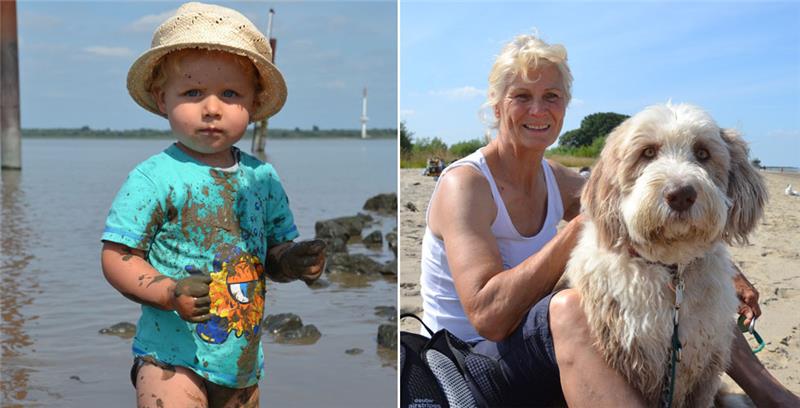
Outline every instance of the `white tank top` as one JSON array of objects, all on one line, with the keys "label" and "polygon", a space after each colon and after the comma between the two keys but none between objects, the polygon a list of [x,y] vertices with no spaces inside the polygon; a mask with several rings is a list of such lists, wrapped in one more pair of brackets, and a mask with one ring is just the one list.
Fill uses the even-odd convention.
[{"label": "white tank top", "polygon": [[[470,166],[480,171],[490,184],[493,199],[497,208],[497,214],[490,230],[496,238],[504,269],[511,269],[538,251],[555,236],[558,224],[563,217],[563,206],[557,182],[548,163],[543,159],[541,163],[547,187],[547,214],[540,231],[532,237],[522,236],[516,229],[513,224],[480,148],[468,156],[449,165],[442,174],[442,178],[451,169],[465,165]],[[452,276],[447,260],[443,241],[435,237],[427,226],[422,242],[421,265],[421,295],[423,302],[424,315],[423,320],[434,332],[446,328],[461,339],[469,342],[482,340],[465,315],[453,283]],[[438,189],[438,181],[432,197]],[[427,335],[423,328],[420,333]],[[429,203],[426,223],[429,214]]]}]

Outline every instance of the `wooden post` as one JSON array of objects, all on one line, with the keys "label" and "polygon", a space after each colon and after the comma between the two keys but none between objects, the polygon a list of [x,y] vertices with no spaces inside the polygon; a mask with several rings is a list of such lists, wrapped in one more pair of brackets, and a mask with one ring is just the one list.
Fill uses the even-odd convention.
[{"label": "wooden post", "polygon": [[21,142],[20,119],[19,90],[18,49],[17,33],[16,0],[7,1],[3,0],[0,3],[0,94],[0,133],[0,149],[2,156],[1,169],[21,169]]},{"label": "wooden post", "polygon": [[[266,137],[267,139],[268,119],[264,119],[254,124],[252,145],[250,150],[254,153],[264,152]],[[274,65],[276,50],[277,40],[271,36],[272,28],[272,22],[274,14],[275,14],[274,9],[270,9],[266,36],[268,39],[272,54],[272,62]]]}]

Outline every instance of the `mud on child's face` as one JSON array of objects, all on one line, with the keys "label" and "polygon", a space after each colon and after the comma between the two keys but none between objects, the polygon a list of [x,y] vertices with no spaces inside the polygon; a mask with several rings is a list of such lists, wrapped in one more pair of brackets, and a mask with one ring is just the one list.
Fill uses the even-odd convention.
[{"label": "mud on child's face", "polygon": [[166,57],[161,68],[167,76],[163,86],[153,90],[159,109],[167,116],[172,130],[179,142],[193,151],[204,154],[224,153],[244,135],[255,107],[257,86],[254,66],[244,57],[223,52],[200,50],[186,50],[176,52]]}]

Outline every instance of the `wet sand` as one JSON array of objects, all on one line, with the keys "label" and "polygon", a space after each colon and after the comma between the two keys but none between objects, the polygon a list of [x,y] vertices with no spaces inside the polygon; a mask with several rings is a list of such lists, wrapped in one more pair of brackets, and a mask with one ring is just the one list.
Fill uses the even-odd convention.
[{"label": "wet sand", "polygon": [[[786,386],[796,394],[800,394],[800,318],[797,309],[800,296],[800,197],[786,196],[783,191],[790,182],[797,189],[800,185],[800,174],[764,172],[764,176],[768,187],[770,198],[760,225],[750,238],[750,245],[731,248],[734,258],[749,279],[760,292],[760,302],[763,314],[758,321],[757,330],[766,342],[766,348],[757,355],[767,368]],[[400,225],[400,312],[413,312],[421,316],[422,306],[419,290],[419,264],[421,244],[425,229],[425,212],[435,184],[433,178],[421,176],[422,169],[402,169],[400,175],[399,221]],[[411,319],[403,319],[401,330],[418,331],[418,325]],[[725,381],[733,391],[742,392],[726,375]]]}]

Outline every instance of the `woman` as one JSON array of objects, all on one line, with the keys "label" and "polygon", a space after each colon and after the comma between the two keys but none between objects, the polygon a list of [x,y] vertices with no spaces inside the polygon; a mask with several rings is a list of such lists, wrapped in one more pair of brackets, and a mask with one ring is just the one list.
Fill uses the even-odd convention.
[{"label": "woman", "polygon": [[[545,149],[557,140],[571,95],[571,75],[564,46],[548,44],[532,35],[519,36],[506,46],[496,60],[489,77],[488,107],[493,111],[497,137],[485,147],[446,168],[432,196],[423,243],[421,283],[425,323],[433,330],[444,328],[474,345],[476,351],[498,359],[514,390],[507,397],[510,405],[547,405],[563,397],[570,406],[644,406],[642,397],[594,351],[578,295],[570,289],[550,294],[561,274],[581,228],[579,195],[584,178],[576,172],[544,159]],[[793,397],[751,355],[746,342],[740,334],[734,345],[734,364],[729,372],[756,402],[774,405],[774,401],[760,398]],[[748,320],[759,315],[756,290],[740,275],[736,283]],[[559,233],[555,229],[561,219],[570,221]]]}]

